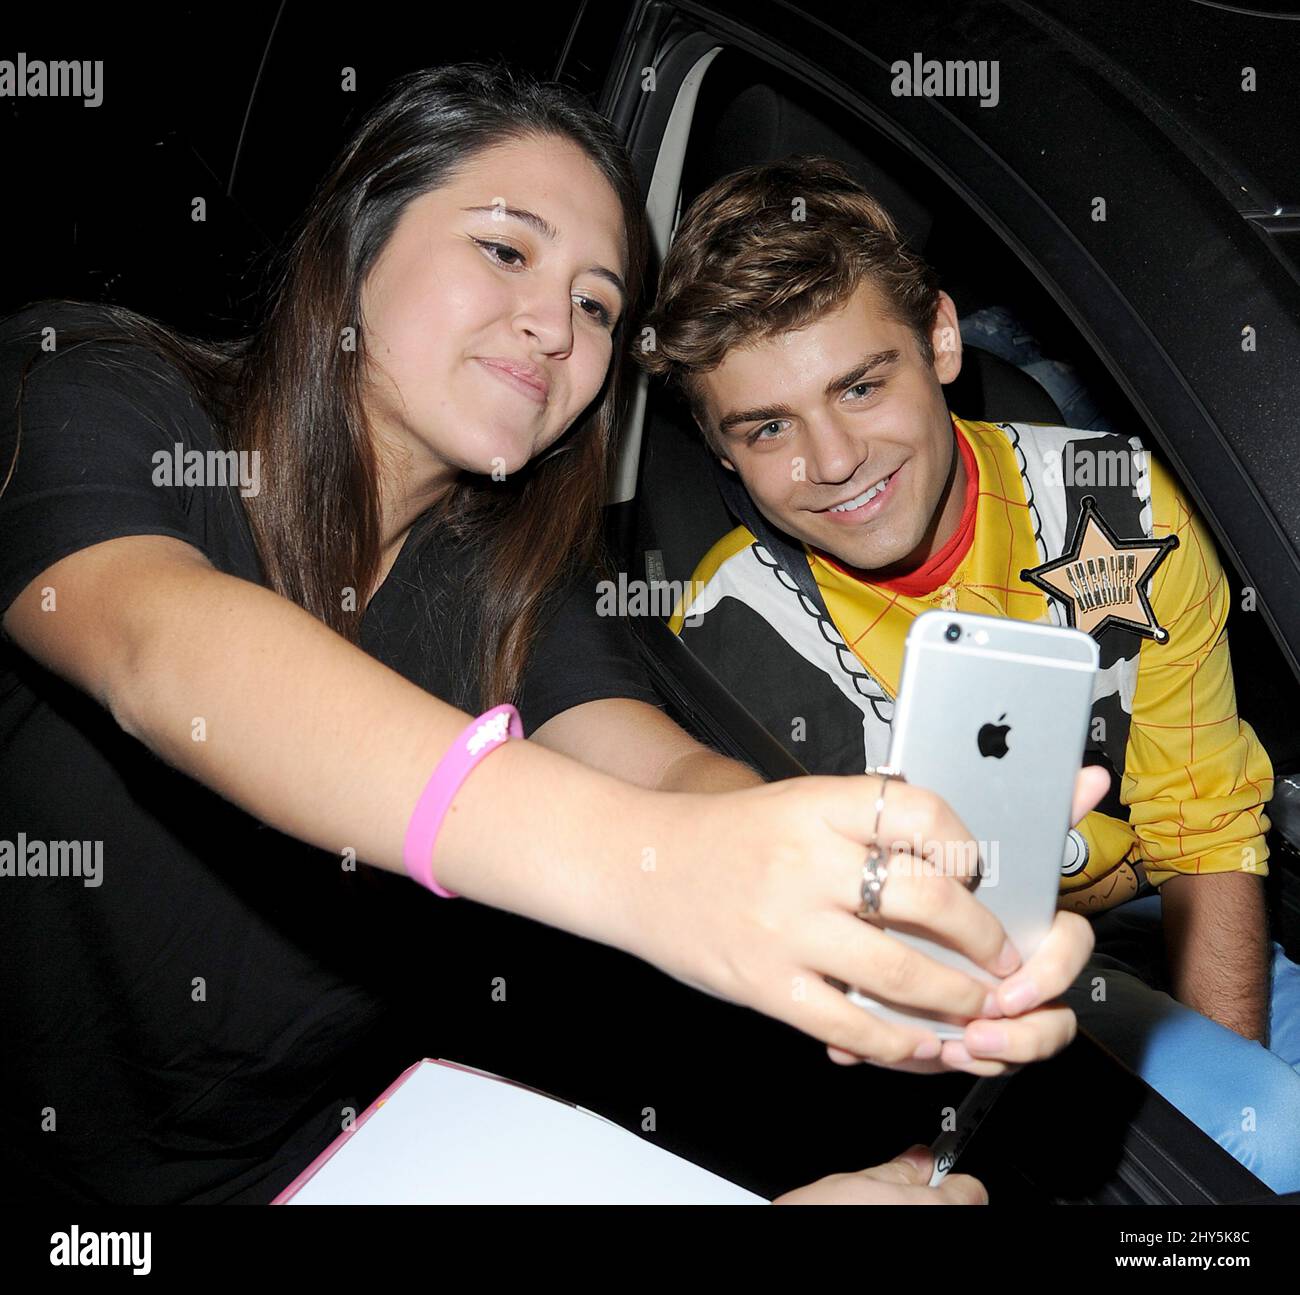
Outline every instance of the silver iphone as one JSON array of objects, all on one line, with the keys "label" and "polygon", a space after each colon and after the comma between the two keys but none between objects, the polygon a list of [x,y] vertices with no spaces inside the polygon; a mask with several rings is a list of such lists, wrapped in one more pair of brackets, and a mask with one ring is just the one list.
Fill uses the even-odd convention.
[{"label": "silver iphone", "polygon": [[[931,611],[918,616],[909,633],[892,728],[890,762],[910,783],[941,795],[969,830],[978,848],[981,880],[975,896],[993,912],[1024,959],[1032,954],[1053,924],[1074,789],[1085,745],[1099,655],[1094,639],[1076,630],[959,612]],[[849,998],[885,1020],[923,1025],[944,1038],[961,1038],[962,1027],[883,1004],[851,989]],[[995,978],[957,952],[914,935],[894,934],[934,958],[992,985]],[[956,848],[936,849],[933,843],[901,842],[902,848],[930,847],[929,870],[968,875],[974,862]]]}]

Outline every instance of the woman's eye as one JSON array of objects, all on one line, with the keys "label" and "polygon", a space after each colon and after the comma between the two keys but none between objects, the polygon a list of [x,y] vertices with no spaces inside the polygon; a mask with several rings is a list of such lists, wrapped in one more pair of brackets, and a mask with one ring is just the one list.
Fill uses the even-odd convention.
[{"label": "woman's eye", "polygon": [[[490,254],[489,259],[508,268],[515,268],[524,264],[525,257],[518,249],[508,244],[475,238],[475,243]],[[517,258],[516,260],[507,260],[507,256]]]},{"label": "woman's eye", "polygon": [[575,295],[574,300],[589,318],[607,328],[611,326],[612,317],[610,312],[600,301],[579,295]]}]

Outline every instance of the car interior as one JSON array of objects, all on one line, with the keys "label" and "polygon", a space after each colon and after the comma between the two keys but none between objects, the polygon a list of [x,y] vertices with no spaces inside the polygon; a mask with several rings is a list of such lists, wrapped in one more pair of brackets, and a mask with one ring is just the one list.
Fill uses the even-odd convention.
[{"label": "car interior", "polygon": [[[783,73],[735,49],[711,50],[682,89],[690,116],[680,157],[664,159],[674,134],[666,131],[655,179],[661,211],[678,215],[712,182],[741,166],[798,154],[824,154],[840,161],[889,208],[911,245],[931,261],[962,317],[985,306],[1004,306],[1029,325],[1045,356],[1071,364],[1106,417],[1158,444],[1097,356],[1030,270],[943,180],[878,131]],[[971,1147],[972,1169],[1016,1199],[1095,1203],[1240,1200],[1267,1196],[1266,1187],[1092,1041],[1083,1036],[1064,1055],[1019,1074]],[[654,383],[635,405],[610,526],[611,550],[628,577],[685,582],[708,549],[742,519],[749,523],[681,403]],[[1224,555],[1235,598],[1229,624],[1241,713],[1254,725],[1277,770],[1268,892],[1273,934],[1294,959],[1300,952],[1300,737],[1289,717],[1298,713],[1295,679]],[[635,625],[649,669],[679,719],[705,740],[776,779],[805,772],[793,755],[732,699],[708,669],[657,620],[645,617]],[[950,408],[966,418],[1058,424],[1064,420],[1052,397],[1032,376],[990,352],[966,345],[961,376],[945,390]],[[1062,1130],[1061,1093],[1105,1093],[1086,1110],[1072,1108],[1079,1121]],[[677,202],[664,207],[664,174]],[[1050,1154],[1040,1131],[1053,1128]]]},{"label": "car interior", "polygon": [[[655,163],[647,209],[661,255],[679,215],[709,184],[738,167],[792,155],[821,154],[838,159],[889,208],[911,245],[934,264],[961,317],[988,306],[1003,306],[1025,322],[1046,356],[1070,363],[1105,416],[1159,444],[1160,429],[1147,429],[1106,367],[1033,272],[938,174],[886,134],[779,68],[697,36],[691,69],[676,82],[661,76],[660,95],[674,99],[664,136],[630,137],[634,160]],[[1094,1042],[1082,1035],[1065,1053],[1019,1072],[963,1156],[960,1171],[978,1175],[998,1203],[1215,1203],[1266,1198],[1268,1188]],[[147,197],[130,205],[128,225],[153,211],[145,230],[83,228],[75,262],[28,294],[112,292],[193,332],[213,331],[214,321],[232,335],[244,329],[250,267],[269,255],[271,229],[307,196],[322,159],[287,159],[281,130],[251,130],[234,199],[214,182],[206,159],[176,133],[111,152],[118,185]],[[680,402],[656,384],[641,383],[624,438],[608,530],[611,555],[629,578],[685,582],[709,548],[737,524],[737,500]],[[1300,961],[1300,736],[1298,687],[1262,616],[1245,609],[1247,584],[1223,554],[1235,595],[1229,623],[1240,708],[1270,752],[1277,774],[1267,889],[1274,937]],[[807,773],[792,753],[754,719],[657,617],[632,618],[649,671],[675,718],[702,739],[776,780]],[[863,1103],[864,1119],[919,1133],[916,1114],[969,1088],[963,1075],[927,1080],[893,1072],[825,1066],[824,1093],[852,1091],[851,1101],[782,1109],[793,1140],[844,1147],[842,1112]],[[967,343],[961,376],[946,390],[950,408],[967,418],[1060,423],[1062,411],[1035,378],[998,356]],[[754,1132],[763,1111],[762,1094],[747,1106],[720,1081],[715,1092],[691,1077],[691,1095],[714,1142],[739,1148],[735,1165],[719,1159],[713,1169],[764,1192],[790,1186],[745,1180],[741,1168],[769,1155]],[[678,1041],[687,1039],[692,1010],[699,1013],[701,1035],[717,1026],[710,999],[670,984],[651,968],[610,963],[610,979],[654,994]],[[728,1017],[728,1046],[745,1058],[773,1044],[773,1027],[738,1014]],[[177,224],[166,214],[198,192],[210,195],[207,220]],[[768,1053],[764,1078],[782,1092],[809,1091],[786,1085],[782,1058]],[[182,278],[159,276],[156,265],[185,257],[193,268]],[[808,1069],[807,1039],[789,1043],[790,1064]],[[606,1093],[572,1095],[616,1117]],[[269,212],[239,196],[264,192],[280,196]],[[573,968],[592,966],[592,952],[574,940]],[[531,1082],[556,1093],[565,1089],[540,1067]],[[703,1163],[698,1138],[675,1149]],[[208,259],[192,255],[195,238],[211,244]],[[303,95],[282,92],[296,112]],[[531,948],[521,921],[518,949]],[[462,917],[473,941],[475,914]]]}]

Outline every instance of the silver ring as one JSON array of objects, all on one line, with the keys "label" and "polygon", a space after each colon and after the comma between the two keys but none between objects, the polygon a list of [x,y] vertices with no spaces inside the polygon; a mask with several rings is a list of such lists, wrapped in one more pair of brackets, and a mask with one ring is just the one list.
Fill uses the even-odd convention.
[{"label": "silver ring", "polygon": [[881,892],[889,874],[884,861],[884,853],[877,844],[873,843],[867,847],[867,858],[863,865],[860,893],[862,903],[856,914],[860,919],[868,920],[879,913]]},{"label": "silver ring", "polygon": [[866,774],[882,777],[876,803],[876,815],[872,841],[867,847],[867,857],[863,864],[860,890],[861,904],[855,915],[866,921],[879,914],[882,890],[890,872],[886,864],[887,855],[879,843],[881,821],[883,813],[885,793],[889,780],[903,778],[899,770],[886,766],[865,769]]}]

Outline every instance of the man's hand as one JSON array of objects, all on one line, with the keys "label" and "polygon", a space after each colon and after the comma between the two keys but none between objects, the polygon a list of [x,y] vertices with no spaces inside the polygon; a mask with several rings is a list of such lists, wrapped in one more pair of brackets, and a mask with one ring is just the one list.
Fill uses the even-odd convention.
[{"label": "man's hand", "polygon": [[1246,1038],[1268,1045],[1269,952],[1262,877],[1242,871],[1171,877],[1160,886],[1167,958],[1175,997],[1189,1007]]}]

